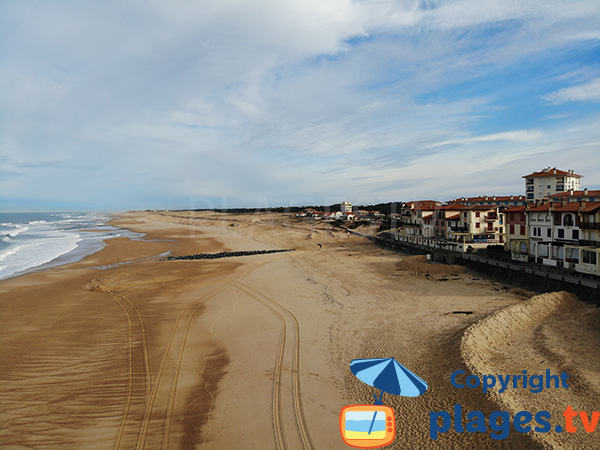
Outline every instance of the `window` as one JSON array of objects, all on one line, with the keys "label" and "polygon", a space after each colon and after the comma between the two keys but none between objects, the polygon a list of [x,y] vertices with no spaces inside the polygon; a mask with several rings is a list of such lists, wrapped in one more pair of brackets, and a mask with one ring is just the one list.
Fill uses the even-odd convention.
[{"label": "window", "polygon": [[549,227],[547,230],[547,237],[550,238],[551,238],[551,230]]},{"label": "window", "polygon": [[480,228],[480,224],[478,221],[476,224],[476,228]]},{"label": "window", "polygon": [[564,229],[558,229],[558,238],[563,239],[564,239],[564,234],[565,236]]},{"label": "window", "polygon": [[510,224],[509,227],[509,233],[511,234],[515,234],[515,228],[514,224]]},{"label": "window", "polygon": [[564,225],[567,226],[573,226],[573,216],[570,214],[566,214],[564,217]]},{"label": "window", "polygon": [[578,240],[579,238],[579,230],[573,230],[572,233],[572,239],[574,240]]},{"label": "window", "polygon": [[582,253],[582,262],[585,264],[589,264],[596,265],[597,263],[597,253],[594,251],[589,251],[583,250]]},{"label": "window", "polygon": [[476,212],[476,217],[479,218],[480,216],[480,212]]}]

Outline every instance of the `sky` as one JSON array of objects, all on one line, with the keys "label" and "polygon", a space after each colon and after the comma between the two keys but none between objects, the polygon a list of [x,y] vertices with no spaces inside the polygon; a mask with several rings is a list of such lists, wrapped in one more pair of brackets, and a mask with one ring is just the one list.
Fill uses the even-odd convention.
[{"label": "sky", "polygon": [[27,1],[0,1],[0,211],[35,211],[165,209],[326,205],[346,200],[358,205],[425,199],[446,200],[457,196],[525,194],[522,176],[549,166],[582,174],[582,187],[600,189],[600,2],[596,0],[451,0],[447,1],[371,0],[236,0]]}]

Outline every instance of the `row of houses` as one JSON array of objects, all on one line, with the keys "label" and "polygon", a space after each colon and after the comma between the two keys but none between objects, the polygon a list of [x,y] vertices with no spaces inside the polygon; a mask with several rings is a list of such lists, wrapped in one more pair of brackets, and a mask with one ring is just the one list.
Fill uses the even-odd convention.
[{"label": "row of houses", "polygon": [[396,240],[436,248],[460,252],[470,252],[493,245],[502,245],[514,261],[532,261],[556,267],[571,268],[579,272],[600,275],[600,191],[570,191],[563,193],[553,194],[542,200],[527,202],[523,196],[498,197],[478,197],[454,199],[444,204],[434,201],[407,202],[395,219],[393,236]]},{"label": "row of houses", "polygon": [[342,220],[343,221],[372,221],[377,220],[385,216],[378,211],[359,210],[353,211],[352,204],[349,202],[345,201],[340,204],[340,211],[326,212],[320,211],[310,208],[306,209],[294,215],[297,217],[310,217],[317,220],[332,221]]}]

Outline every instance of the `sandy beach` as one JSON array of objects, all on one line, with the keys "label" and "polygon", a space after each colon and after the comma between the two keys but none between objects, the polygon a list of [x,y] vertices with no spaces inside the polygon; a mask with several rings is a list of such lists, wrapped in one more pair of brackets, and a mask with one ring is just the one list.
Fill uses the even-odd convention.
[{"label": "sandy beach", "polygon": [[[0,448],[13,449],[346,449],[339,432],[339,412],[345,405],[373,403],[374,389],[355,378],[348,366],[353,359],[393,357],[429,383],[426,394],[413,398],[384,394],[383,402],[396,410],[396,440],[388,448],[517,449],[558,448],[596,448],[598,433],[518,433],[513,429],[505,440],[493,440],[488,433],[444,432],[435,441],[430,438],[430,411],[450,411],[459,403],[465,411],[481,411],[488,417],[492,411],[550,410],[554,423],[564,423],[562,412],[568,404],[591,415],[600,403],[600,370],[595,354],[600,342],[600,311],[563,292],[534,297],[537,293],[487,280],[458,266],[431,265],[422,256],[409,256],[380,249],[367,239],[330,226],[276,214],[229,215],[203,212],[126,213],[112,223],[145,235],[145,240],[111,239],[102,250],[78,262],[0,281]],[[571,374],[572,388],[548,390],[536,395],[519,389],[502,394],[452,387],[450,377],[457,369],[473,375],[539,373],[547,369]],[[171,256],[235,251],[296,249],[290,252],[207,260],[161,260],[156,256],[169,251]]]}]

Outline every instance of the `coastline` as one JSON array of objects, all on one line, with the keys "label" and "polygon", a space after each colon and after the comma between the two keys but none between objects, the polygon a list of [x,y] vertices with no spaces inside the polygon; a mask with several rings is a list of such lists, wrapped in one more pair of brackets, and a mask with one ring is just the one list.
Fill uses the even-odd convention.
[{"label": "coastline", "polygon": [[[18,276],[38,271],[61,266],[80,261],[88,256],[101,250],[107,245],[106,241],[119,237],[125,237],[139,239],[142,235],[137,236],[134,232],[125,228],[113,227],[110,222],[119,219],[119,214],[115,213],[103,213],[104,217],[91,228],[77,228],[68,230],[68,231],[77,233],[82,237],[74,243],[74,248],[66,251],[44,262],[39,263],[18,271],[14,272],[7,276],[0,278],[0,280],[6,280]],[[63,213],[49,213],[47,214],[55,216]],[[100,235],[96,237],[93,234],[86,236],[87,233],[95,233]],[[112,236],[111,233],[120,233],[116,236]],[[72,213],[64,213],[65,214],[74,214]],[[60,230],[64,232],[67,230]]]},{"label": "coastline", "polygon": [[[158,213],[126,213],[112,222],[145,235],[141,241],[115,237],[101,250],[77,262],[0,281],[3,328],[0,332],[5,389],[0,395],[4,408],[0,420],[10,425],[0,431],[2,446],[36,445],[48,448],[105,448],[109,443],[126,448],[168,444],[191,448],[275,448],[273,420],[280,425],[280,436],[293,448],[311,441],[315,448],[346,449],[339,437],[338,414],[343,405],[372,402],[372,389],[354,378],[348,368],[351,359],[393,356],[430,383],[430,392],[416,399],[385,395],[383,400],[399,413],[396,445],[424,448],[540,448],[530,437],[514,433],[505,441],[492,441],[488,434],[445,433],[436,441],[429,440],[429,411],[450,410],[456,402],[468,409],[490,412],[498,408],[494,399],[479,392],[453,389],[448,376],[457,368],[467,368],[460,355],[460,339],[467,327],[510,305],[521,304],[529,297],[521,291],[468,274],[433,273],[431,279],[410,270],[398,270],[398,262],[410,266],[410,257],[381,250],[364,239],[318,226],[287,222],[272,214],[238,216],[191,213],[176,217]],[[195,261],[157,261],[153,256],[169,251],[172,256],[229,251],[268,250],[295,247],[295,252]],[[293,356],[295,348],[299,353],[299,367]],[[452,313],[457,310],[473,312],[468,315]],[[305,435],[296,431],[305,426]]]}]

